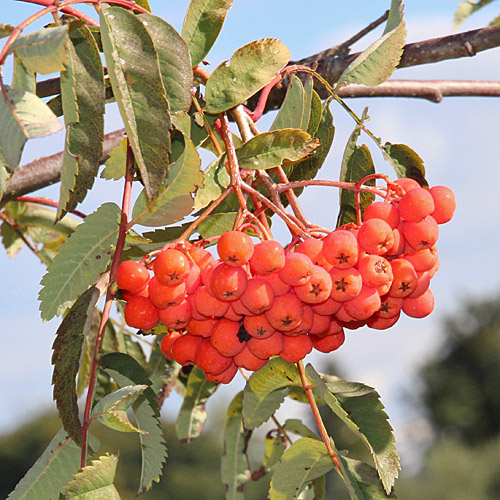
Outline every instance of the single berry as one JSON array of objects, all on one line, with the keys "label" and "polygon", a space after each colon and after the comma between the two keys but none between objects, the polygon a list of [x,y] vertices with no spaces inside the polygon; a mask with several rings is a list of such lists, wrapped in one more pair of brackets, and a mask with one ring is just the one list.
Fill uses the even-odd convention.
[{"label": "single berry", "polygon": [[283,282],[279,276],[277,272],[276,273],[266,274],[267,275],[261,274],[256,274],[254,278],[259,278],[265,281],[272,287],[274,296],[283,295],[287,293],[291,290],[291,286]]},{"label": "single berry", "polygon": [[203,248],[196,246],[191,246],[187,251],[190,256],[199,268],[203,271],[207,265],[215,261],[214,257],[210,252]]},{"label": "single berry", "polygon": [[357,262],[359,253],[357,240],[355,235],[353,232],[346,230],[335,230],[328,234],[323,240],[323,247],[322,252],[328,262],[337,268],[344,269],[354,266]]},{"label": "single berry", "polygon": [[418,278],[415,270],[410,262],[403,258],[398,258],[391,261],[391,265],[393,273],[393,281],[388,294],[393,297],[406,297],[413,293],[418,284]]},{"label": "single berry", "polygon": [[444,186],[434,186],[429,191],[434,200],[435,208],[431,214],[438,224],[442,224],[448,222],[452,219],[456,206],[455,196],[452,190]]},{"label": "single berry", "polygon": [[254,245],[252,239],[246,234],[240,231],[228,231],[219,238],[217,245],[217,249],[220,259],[228,265],[236,267],[243,265],[249,261],[254,251]]},{"label": "single berry", "polygon": [[155,276],[150,280],[149,287],[149,298],[154,305],[159,308],[163,308],[179,304],[186,298],[186,284],[183,282],[175,286],[166,286],[161,284]]},{"label": "single berry", "polygon": [[438,252],[436,246],[432,246],[432,247],[421,250],[411,254],[405,254],[404,258],[410,262],[411,262],[416,272],[423,272],[428,271],[433,268],[438,260]]},{"label": "single berry", "polygon": [[415,180],[411,178],[400,178],[396,180],[393,182],[401,187],[402,187],[405,192],[409,192],[411,190],[421,187],[419,183]]},{"label": "single berry", "polygon": [[[340,308],[342,304],[338,302],[330,297],[324,302],[317,304],[312,304],[312,308],[315,313],[323,315],[331,315],[336,313]],[[333,288],[333,281],[332,286]]]},{"label": "single berry", "polygon": [[246,289],[240,299],[242,304],[253,314],[260,314],[270,308],[274,300],[274,294],[271,285],[266,280],[256,277],[249,280]]},{"label": "single berry", "polygon": [[381,304],[380,309],[376,312],[376,316],[383,318],[391,318],[395,316],[399,315],[402,306],[403,300],[402,298],[387,296],[381,300]]},{"label": "single berry", "polygon": [[167,286],[175,286],[186,280],[191,267],[188,259],[184,253],[177,249],[169,248],[159,253],[153,263],[154,274],[160,283]]},{"label": "single berry", "polygon": [[129,326],[143,330],[149,330],[158,324],[159,318],[158,310],[148,298],[137,295],[130,298],[125,305],[124,312],[125,321]]},{"label": "single berry", "polygon": [[273,298],[275,299],[271,308],[265,312],[266,318],[275,329],[284,332],[290,331],[296,328],[302,321],[304,306],[300,299],[295,294],[290,293]]},{"label": "single berry", "polygon": [[208,292],[207,288],[204,286],[200,286],[197,290],[193,296],[196,309],[200,314],[206,317],[220,317],[224,316],[229,306],[229,302],[225,302],[218,299]]},{"label": "single berry", "polygon": [[286,255],[284,267],[278,272],[278,274],[282,281],[291,286],[300,286],[305,284],[310,280],[313,264],[310,258],[305,254],[293,252],[290,252]]},{"label": "single berry", "polygon": [[223,262],[220,262],[212,268],[207,289],[217,298],[221,300],[232,301],[241,297],[247,286],[247,275],[244,269],[240,267],[234,267]]},{"label": "single berry", "polygon": [[160,344],[160,349],[163,354],[169,359],[173,360],[171,349],[172,349],[173,342],[183,335],[182,333],[177,331],[173,331],[166,334],[163,338]]},{"label": "single berry", "polygon": [[150,277],[148,269],[143,265],[137,262],[130,260],[122,262],[118,267],[116,277],[116,281],[120,289],[127,290],[135,294],[138,293],[145,288],[148,284]]},{"label": "single berry", "polygon": [[230,368],[233,363],[232,358],[221,355],[215,347],[211,343],[210,339],[204,339],[199,345],[196,352],[195,359],[196,365],[207,373],[214,375],[217,375]]},{"label": "single berry", "polygon": [[179,304],[175,305],[165,308],[159,310],[159,319],[163,324],[169,328],[177,330],[184,329],[190,321],[192,317],[192,312],[190,303],[186,300],[185,300]]},{"label": "single berry", "polygon": [[297,327],[290,331],[282,332],[286,335],[292,336],[301,334],[305,333],[309,333],[309,331],[312,327],[314,318],[314,312],[310,304],[304,304],[303,309],[303,314],[302,319],[300,323]]},{"label": "single berry", "polygon": [[415,318],[422,318],[427,316],[433,311],[434,307],[434,296],[431,290],[427,289],[423,294],[416,298],[412,298],[408,297],[403,299],[403,303],[402,308],[403,312],[408,316]]},{"label": "single berry", "polygon": [[381,256],[375,255],[367,255],[361,259],[356,266],[360,273],[364,284],[373,287],[380,287],[390,282],[393,278],[391,265],[388,260]]},{"label": "single berry", "polygon": [[366,207],[363,217],[365,221],[371,219],[376,218],[381,219],[388,223],[389,225],[393,229],[397,228],[400,220],[400,216],[397,208],[391,203],[381,201],[377,201],[372,203]]},{"label": "single berry", "polygon": [[244,347],[246,342],[250,337],[239,322],[234,322],[227,319],[223,318],[218,321],[213,330],[211,336],[211,343],[221,355],[228,357],[232,357],[239,353]]},{"label": "single berry", "polygon": [[267,363],[268,359],[262,359],[256,356],[249,350],[248,346],[245,346],[243,350],[234,357],[234,361],[237,366],[247,369],[247,370],[256,371],[263,367]]},{"label": "single berry", "polygon": [[358,296],[343,305],[346,312],[351,316],[357,320],[365,320],[367,319],[380,309],[381,303],[380,296],[375,288],[365,285],[364,284]]},{"label": "single berry", "polygon": [[341,332],[334,335],[323,336],[311,335],[310,337],[312,342],[313,348],[319,351],[324,353],[328,353],[338,349],[345,341],[345,334],[342,328]]},{"label": "single berry", "polygon": [[253,272],[259,274],[267,274],[278,271],[283,268],[285,261],[285,254],[281,244],[273,240],[266,240],[255,245],[253,254],[250,260],[250,265]]},{"label": "single berry", "polygon": [[251,336],[255,338],[262,339],[272,336],[275,330],[269,322],[264,314],[259,314],[257,315],[245,316],[243,322],[246,332]]},{"label": "single berry", "polygon": [[411,222],[418,222],[433,212],[435,207],[433,198],[430,192],[426,189],[419,187],[409,191],[400,199],[398,207],[400,216],[405,220]]},{"label": "single berry", "polygon": [[317,304],[326,301],[329,297],[332,290],[332,279],[328,271],[319,266],[314,266],[312,267],[310,280],[304,285],[294,287],[295,295],[303,302],[309,304]]},{"label": "single berry", "polygon": [[437,242],[439,234],[439,228],[435,219],[429,215],[419,222],[405,222],[403,228],[403,234],[408,244],[416,251],[432,247]]},{"label": "single berry", "polygon": [[380,330],[384,330],[389,328],[396,324],[400,316],[400,311],[397,315],[389,318],[384,318],[377,315],[372,316],[367,320],[367,324],[370,328]]},{"label": "single berry", "polygon": [[382,255],[394,246],[394,237],[392,228],[388,223],[381,219],[375,219],[366,220],[360,227],[357,240],[360,246],[368,253],[378,255]]},{"label": "single berry", "polygon": [[198,336],[206,338],[210,337],[217,320],[213,318],[210,318],[202,320],[195,319],[191,319],[186,326],[186,331],[192,335]]},{"label": "single berry", "polygon": [[328,330],[330,326],[331,321],[331,317],[318,314],[315,313],[313,316],[312,326],[309,328],[308,333],[315,335],[325,334]]},{"label": "single berry", "polygon": [[271,336],[264,338],[252,338],[247,342],[247,346],[251,353],[257,357],[261,359],[266,360],[270,358],[271,356],[278,355],[281,351],[283,347],[283,335],[280,331],[275,331]]},{"label": "single berry", "polygon": [[310,337],[306,334],[303,334],[295,336],[291,336],[283,335],[283,347],[279,355],[283,360],[292,363],[296,363],[304,358],[304,357],[311,352],[313,345]]},{"label": "single berry", "polygon": [[196,359],[196,352],[199,346],[203,339],[201,337],[195,336],[189,334],[185,334],[175,340],[172,345],[171,352],[173,359],[178,363],[183,366],[194,364]]},{"label": "single berry", "polygon": [[206,375],[207,380],[211,382],[224,384],[228,384],[231,382],[238,371],[237,365],[233,361],[229,368],[219,374],[215,375],[207,372]]},{"label": "single berry", "polygon": [[326,259],[323,253],[323,241],[319,239],[313,238],[309,238],[296,245],[295,252],[304,254],[308,256],[315,265],[319,265],[323,267],[328,270],[333,266]]},{"label": "single berry", "polygon": [[332,289],[330,295],[331,298],[337,302],[344,303],[351,300],[359,294],[363,285],[361,274],[355,267],[351,268],[345,269],[332,268],[329,273],[332,280]]}]

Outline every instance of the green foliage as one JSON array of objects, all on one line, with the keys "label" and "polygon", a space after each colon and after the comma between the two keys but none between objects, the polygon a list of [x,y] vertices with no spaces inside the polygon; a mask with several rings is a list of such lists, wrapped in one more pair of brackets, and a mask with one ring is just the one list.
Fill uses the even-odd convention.
[{"label": "green foliage", "polygon": [[457,30],[464,21],[471,15],[494,1],[494,0],[469,0],[458,3],[453,22],[453,29]]},{"label": "green foliage", "polygon": [[46,74],[63,71],[68,63],[68,53],[67,48],[69,40],[69,25],[45,28],[38,31],[19,36],[9,48],[9,53],[15,53],[17,57],[21,59],[26,68],[35,73]]},{"label": "green foliage", "polygon": [[214,392],[218,385],[207,380],[203,371],[197,367],[193,367],[188,378],[184,400],[178,416],[176,424],[177,436],[181,442],[190,442],[199,436],[203,429],[207,418],[206,405],[207,400]]},{"label": "green foliage", "polygon": [[117,180],[125,176],[126,172],[127,139],[128,138],[124,138],[110,151],[109,156],[105,162],[105,166],[100,175],[101,178],[108,180]]},{"label": "green foliage", "polygon": [[182,32],[182,36],[188,45],[191,56],[193,67],[201,63],[212,47],[220,32],[228,12],[234,0],[191,0],[184,21]]},{"label": "green foliage", "polygon": [[101,161],[104,133],[105,91],[103,70],[98,47],[89,29],[84,26],[80,26],[70,31],[70,37],[71,43],[67,43],[68,59],[66,69],[61,74],[61,89],[62,105],[66,129],[65,149],[61,174],[60,198],[58,208],[58,218],[62,217],[66,212],[71,211],[84,199],[88,191],[92,186]]},{"label": "green foliage", "polygon": [[0,23],[0,39],[3,38],[10,36],[10,34],[14,31],[15,27],[11,25],[3,23]]},{"label": "green foliage", "polygon": [[11,87],[19,89],[24,90],[33,94],[36,94],[36,82],[35,73],[27,68],[19,57],[15,56],[14,61],[12,83]]},{"label": "green foliage", "polygon": [[415,179],[421,186],[426,187],[430,186],[425,178],[425,169],[423,161],[418,154],[405,144],[392,144],[388,142],[383,147],[383,153],[385,158],[394,168],[399,178],[403,178],[407,177]]},{"label": "green foliage", "polygon": [[290,81],[285,97],[278,113],[273,123],[270,128],[270,131],[289,128],[300,129],[307,133],[311,109],[311,102],[312,88],[309,84],[307,94],[301,81],[296,75],[292,75]]},{"label": "green foliage", "polygon": [[65,492],[67,500],[89,500],[99,498],[110,500],[121,500],[118,492],[113,484],[118,458],[113,455],[106,455],[92,461],[92,465],[84,467],[82,471],[77,473],[72,481],[65,486]]},{"label": "green foliage", "polygon": [[100,10],[101,36],[108,72],[113,90],[134,156],[136,164],[139,169],[149,199],[153,198],[159,191],[167,174],[170,149],[170,119],[169,106],[158,61],[158,54],[151,36],[141,20],[132,13],[124,9],[103,4]]},{"label": "green foliage", "polygon": [[247,445],[251,435],[251,431],[245,429],[243,423],[242,408],[243,392],[239,392],[234,398],[230,404],[227,411],[227,419],[224,434],[224,452],[221,463],[221,477],[222,481],[226,486],[226,500],[244,500],[243,486],[250,480],[251,473],[247,455]]},{"label": "green foliage", "polygon": [[277,72],[281,70],[290,59],[290,54],[286,46],[278,40],[270,38],[265,38],[247,44],[236,51],[227,65],[227,61],[222,63],[213,71],[206,84],[206,103],[205,112],[214,114],[222,112],[234,107],[249,98],[265,86],[273,79]]},{"label": "green foliage", "polygon": [[43,286],[39,294],[41,318],[47,321],[56,315],[62,314],[71,303],[85,290],[90,286],[94,284],[110,263],[112,247],[116,241],[120,219],[120,208],[112,203],[105,203],[95,212],[88,216],[61,248],[59,253],[49,267],[41,282]]},{"label": "green foliage", "polygon": [[[54,437],[45,450],[39,458],[17,485],[15,489],[8,496],[8,500],[58,500],[66,483],[77,473],[80,467],[80,447],[61,429]],[[90,435],[90,441],[91,448],[96,449],[99,445],[97,440]]]},{"label": "green foliage", "polygon": [[100,295],[99,290],[95,287],[91,287],[78,299],[66,315],[58,329],[56,338],[53,345],[53,351],[52,362],[54,366],[52,381],[54,388],[53,393],[62,423],[69,436],[79,445],[81,440],[81,427],[79,417],[75,384],[75,379],[78,372],[83,340],[85,335],[89,332],[95,307]]}]

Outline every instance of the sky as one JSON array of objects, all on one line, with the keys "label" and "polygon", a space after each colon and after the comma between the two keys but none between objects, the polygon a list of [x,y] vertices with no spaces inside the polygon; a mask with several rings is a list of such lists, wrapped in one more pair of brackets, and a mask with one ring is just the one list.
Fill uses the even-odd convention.
[{"label": "sky", "polygon": [[[427,437],[425,422],[408,401],[419,390],[417,374],[420,366],[443,349],[442,319],[459,310],[464,301],[497,293],[500,288],[500,271],[492,258],[500,250],[500,198],[497,193],[500,180],[498,145],[500,126],[500,100],[493,98],[455,98],[437,104],[422,100],[400,99],[353,99],[348,102],[358,114],[369,105],[369,128],[384,141],[407,144],[421,156],[426,166],[428,182],[432,185],[447,185],[454,190],[458,205],[454,220],[442,227],[438,244],[441,268],[431,284],[436,300],[435,310],[430,317],[420,320],[403,318],[390,330],[381,332],[365,329],[349,332],[344,346],[331,355],[314,354],[305,358],[319,370],[330,361],[336,362],[347,379],[366,383],[378,390],[391,418],[404,463],[412,464],[416,433]],[[8,432],[40,410],[54,407],[51,391],[51,347],[59,320],[42,323],[39,315],[37,297],[44,270],[35,257],[25,249],[11,261],[0,248],[0,322],[3,347],[0,351],[0,433]],[[338,1],[258,0],[235,0],[218,42],[209,56],[209,71],[243,45],[261,37],[278,37],[289,47],[293,60],[305,57],[343,41],[381,15],[391,5],[388,0],[342,2]],[[473,79],[498,80],[500,49],[494,49],[470,58],[399,70],[393,75],[393,79]],[[406,5],[407,41],[411,42],[451,34],[456,0],[407,0]],[[338,193],[327,188],[309,188],[300,199],[308,218],[324,226],[334,228],[337,213]],[[337,179],[344,147],[355,123],[338,107],[332,108],[336,130],[333,147],[319,178]],[[180,31],[188,0],[164,2],[149,0],[153,11]],[[27,142],[22,163],[62,150],[63,136]],[[95,190],[80,208],[89,213],[108,199],[119,202],[120,188],[110,188],[110,182],[99,181]],[[10,0],[2,0],[0,22],[16,24],[35,11],[37,7]],[[484,26],[497,15],[499,4],[494,3],[463,24],[464,31]],[[366,135],[358,143],[370,146],[378,171],[394,176]],[[117,111],[109,106],[105,130],[110,131],[121,127]],[[242,379],[237,379],[214,398],[228,397],[243,387]],[[181,401],[174,399],[166,410],[167,415],[174,417]],[[57,199],[58,190],[50,187],[39,194]],[[359,51],[374,39],[375,34],[354,46]],[[287,234],[279,227],[275,237],[286,244]],[[273,116],[266,116],[260,126],[263,130],[272,120]]]}]

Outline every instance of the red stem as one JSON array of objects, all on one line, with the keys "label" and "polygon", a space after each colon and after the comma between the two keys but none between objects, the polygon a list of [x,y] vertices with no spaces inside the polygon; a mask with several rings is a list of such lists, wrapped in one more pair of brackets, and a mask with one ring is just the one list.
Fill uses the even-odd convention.
[{"label": "red stem", "polygon": [[[103,309],[96,340],[89,379],[89,383],[85,406],[82,429],[81,468],[85,467],[86,463],[88,426],[90,425],[90,415],[97,372],[99,365],[100,352],[103,336],[105,326],[108,319],[116,291],[112,287],[108,287],[105,304]],[[133,154],[129,143],[127,141],[127,161],[125,183],[122,202],[121,218],[115,253],[112,260],[109,279],[110,284],[114,282],[124,246],[130,209],[131,194],[133,177]]]},{"label": "red stem", "polygon": [[[41,205],[57,208],[59,205],[57,201],[48,198],[42,197],[20,196],[13,200],[19,202],[35,203]],[[83,219],[87,218],[85,214],[77,210],[73,210],[71,213]]]}]

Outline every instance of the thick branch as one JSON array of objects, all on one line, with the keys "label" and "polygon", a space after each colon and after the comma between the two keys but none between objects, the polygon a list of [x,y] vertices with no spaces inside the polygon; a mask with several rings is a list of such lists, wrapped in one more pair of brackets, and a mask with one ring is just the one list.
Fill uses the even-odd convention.
[{"label": "thick branch", "polygon": [[[7,188],[3,198],[1,200],[2,203],[13,200],[19,196],[26,194],[59,182],[64,153],[60,152],[53,155],[38,159],[22,167],[17,169],[7,183]],[[103,163],[108,157],[110,152],[119,142],[124,136],[124,128],[105,135],[103,147],[103,154],[101,160]]]}]

